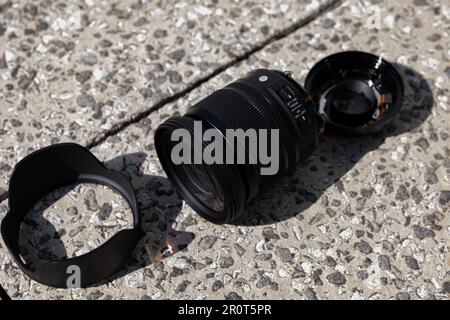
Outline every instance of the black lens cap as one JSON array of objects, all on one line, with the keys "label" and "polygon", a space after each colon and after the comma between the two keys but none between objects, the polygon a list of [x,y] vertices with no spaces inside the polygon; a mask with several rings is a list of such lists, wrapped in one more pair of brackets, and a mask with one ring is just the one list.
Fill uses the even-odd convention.
[{"label": "black lens cap", "polygon": [[364,134],[378,131],[391,121],[401,108],[404,92],[404,88],[401,76],[392,64],[381,57],[366,52],[352,51],[344,51],[329,56],[319,61],[309,72],[305,81],[305,88],[311,95],[316,105],[316,111],[319,117],[324,120],[325,128],[330,127],[344,132]]}]

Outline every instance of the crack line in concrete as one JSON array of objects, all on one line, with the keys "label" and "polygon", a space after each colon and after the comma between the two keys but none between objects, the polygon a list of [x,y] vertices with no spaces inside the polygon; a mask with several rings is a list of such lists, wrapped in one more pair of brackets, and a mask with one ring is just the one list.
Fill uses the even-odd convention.
[{"label": "crack line in concrete", "polygon": [[105,141],[109,137],[118,133],[130,125],[138,122],[152,113],[188,94],[221,73],[243,61],[248,59],[252,55],[260,51],[272,43],[281,39],[285,38],[313,21],[323,14],[332,10],[340,5],[343,0],[334,0],[319,7],[319,9],[314,13],[273,35],[243,54],[234,58],[229,62],[216,69],[206,76],[197,80],[186,88],[169,97],[163,99],[148,109],[136,114],[129,119],[115,125],[101,136],[94,139],[86,145],[88,149],[96,146]]},{"label": "crack line in concrete", "polygon": [[[320,6],[317,11],[309,15],[288,27],[274,34],[268,38],[241,55],[236,57],[227,63],[217,68],[206,76],[197,80],[186,88],[172,95],[161,100],[148,109],[133,115],[130,119],[114,125],[108,130],[100,136],[92,139],[86,146],[89,150],[103,142],[108,138],[115,135],[125,129],[129,126],[147,117],[152,113],[188,94],[221,73],[247,59],[254,54],[262,50],[272,43],[287,37],[315,20],[324,14],[333,10],[341,5],[344,0],[334,0]],[[8,198],[8,192],[0,194],[0,203]]]}]

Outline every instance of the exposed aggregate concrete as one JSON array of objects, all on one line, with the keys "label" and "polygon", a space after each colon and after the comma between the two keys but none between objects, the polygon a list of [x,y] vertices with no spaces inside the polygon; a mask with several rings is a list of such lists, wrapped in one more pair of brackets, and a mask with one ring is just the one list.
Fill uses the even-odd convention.
[{"label": "exposed aggregate concrete", "polygon": [[[0,249],[0,282],[13,298],[152,299],[268,298],[281,299],[448,299],[450,294],[450,203],[449,94],[450,6],[440,1],[405,1],[401,3],[382,3],[383,30],[370,30],[364,27],[368,2],[351,0],[285,38],[275,42],[238,65],[228,69],[181,98],[120,132],[94,148],[93,152],[109,166],[121,171],[130,178],[136,191],[146,233],[125,270],[95,288],[69,290],[48,288],[26,278],[10,259],[2,242]],[[357,49],[379,54],[396,63],[405,81],[406,94],[403,110],[393,123],[380,134],[363,137],[322,136],[317,151],[296,172],[267,193],[257,198],[248,208],[249,216],[237,225],[214,225],[204,220],[179,199],[165,177],[154,150],[153,137],[155,128],[170,116],[184,113],[191,104],[255,67],[268,67],[292,70],[302,82],[314,63],[332,52]],[[113,233],[129,224],[130,213],[119,196],[99,186],[82,185],[46,209],[43,216],[54,225],[66,248],[61,251],[59,238],[38,233],[32,242],[46,248],[39,258],[50,259],[93,249]],[[37,213],[51,201],[51,197],[29,214],[41,224],[47,224]],[[0,216],[7,211],[7,203],[0,204]],[[93,102],[85,96],[81,102],[87,105]],[[182,53],[172,53],[176,59]],[[78,79],[89,78],[87,73]]]}]

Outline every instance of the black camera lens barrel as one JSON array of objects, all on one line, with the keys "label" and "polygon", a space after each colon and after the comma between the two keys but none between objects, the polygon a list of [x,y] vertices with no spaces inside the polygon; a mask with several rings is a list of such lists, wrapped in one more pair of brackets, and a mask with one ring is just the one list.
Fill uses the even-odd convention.
[{"label": "black camera lens barrel", "polygon": [[[229,223],[235,220],[243,213],[242,209],[246,203],[271,186],[287,174],[293,172],[298,163],[308,158],[316,147],[319,133],[330,130],[350,134],[369,134],[380,130],[393,119],[402,106],[404,90],[402,78],[392,64],[381,57],[369,53],[356,51],[346,51],[331,55],[319,61],[309,72],[305,81],[306,92],[288,73],[275,70],[258,69],[214,92],[190,108],[184,116],[167,119],[155,132],[155,147],[163,167],[178,192],[195,211],[207,219],[217,223]],[[195,120],[200,120],[205,128],[216,128],[225,138],[227,129],[279,129],[279,143],[278,147],[279,171],[273,175],[264,175],[260,173],[261,163],[251,164],[204,164],[194,170],[191,165],[180,164],[176,165],[170,159],[171,149],[173,145],[170,141],[171,133],[178,128],[185,128],[192,133]],[[209,190],[200,196],[199,190]],[[249,152],[248,141],[244,149]]]},{"label": "black camera lens barrel", "polygon": [[[317,144],[318,132],[312,100],[299,84],[287,74],[276,70],[259,69],[251,72],[244,77],[214,92],[196,104],[182,117],[173,118],[169,119],[158,128],[155,134],[155,147],[164,169],[180,194],[197,212],[209,220],[219,223],[231,222],[237,218],[246,202],[271,186],[283,176],[294,170],[298,163],[310,156]],[[170,135],[175,128],[184,128],[193,133],[194,120],[201,120],[205,128],[216,128],[224,137],[227,129],[255,129],[279,129],[279,171],[274,175],[260,175],[261,164],[220,164],[204,165],[205,171],[215,176],[215,180],[221,185],[224,196],[224,207],[222,211],[213,210],[192,193],[192,179],[185,172],[188,167],[182,164],[177,166],[171,162],[170,155],[171,150]],[[249,150],[248,145],[245,150]]]}]

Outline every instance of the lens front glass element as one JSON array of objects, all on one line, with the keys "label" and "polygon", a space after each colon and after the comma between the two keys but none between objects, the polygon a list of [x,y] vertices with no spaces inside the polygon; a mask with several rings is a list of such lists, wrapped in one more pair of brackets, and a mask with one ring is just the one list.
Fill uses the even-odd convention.
[{"label": "lens front glass element", "polygon": [[220,212],[224,210],[224,195],[216,177],[206,169],[206,165],[198,164],[190,164],[186,165],[179,166],[179,171],[183,171],[187,182],[191,186],[190,190],[193,196],[205,206],[216,212]]},{"label": "lens front glass element", "polygon": [[220,212],[224,210],[224,195],[216,177],[206,170],[205,165],[199,164],[182,164],[174,166],[175,173],[185,186],[191,195],[194,196],[197,201],[207,208],[216,212]]}]

